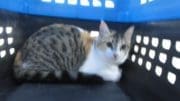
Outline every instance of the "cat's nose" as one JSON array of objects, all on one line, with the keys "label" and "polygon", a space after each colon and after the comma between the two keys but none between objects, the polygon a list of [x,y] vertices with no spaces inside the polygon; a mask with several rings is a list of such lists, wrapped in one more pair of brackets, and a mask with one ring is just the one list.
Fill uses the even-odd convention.
[{"label": "cat's nose", "polygon": [[117,54],[112,55],[114,56],[114,59],[117,59]]}]

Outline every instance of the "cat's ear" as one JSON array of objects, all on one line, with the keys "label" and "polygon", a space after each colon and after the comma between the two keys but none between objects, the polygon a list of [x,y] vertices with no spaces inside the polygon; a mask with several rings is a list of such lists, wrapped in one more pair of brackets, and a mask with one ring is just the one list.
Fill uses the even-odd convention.
[{"label": "cat's ear", "polygon": [[101,37],[106,36],[108,36],[110,33],[110,31],[107,24],[103,21],[102,20],[99,26],[99,34]]},{"label": "cat's ear", "polygon": [[131,26],[125,31],[124,36],[124,37],[127,43],[130,44],[131,42],[131,38],[134,32],[135,27],[133,26]]}]

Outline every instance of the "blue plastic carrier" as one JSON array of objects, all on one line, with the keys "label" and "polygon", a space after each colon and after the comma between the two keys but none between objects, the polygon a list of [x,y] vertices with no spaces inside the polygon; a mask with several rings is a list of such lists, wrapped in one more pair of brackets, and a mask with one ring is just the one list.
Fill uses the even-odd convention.
[{"label": "blue plastic carrier", "polygon": [[36,15],[43,15],[48,16],[76,18],[82,19],[99,20],[105,20],[117,22],[137,22],[148,21],[161,20],[176,19],[180,18],[180,1],[178,0],[0,0],[0,8],[18,12]]}]

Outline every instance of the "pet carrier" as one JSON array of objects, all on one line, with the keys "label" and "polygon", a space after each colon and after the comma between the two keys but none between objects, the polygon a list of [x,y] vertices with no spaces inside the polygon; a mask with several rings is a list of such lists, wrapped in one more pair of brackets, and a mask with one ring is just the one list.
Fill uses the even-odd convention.
[{"label": "pet carrier", "polygon": [[[180,33],[180,20],[179,22],[180,14],[179,12],[180,8],[180,0],[103,0],[1,0],[0,3],[0,101],[179,101],[180,99]],[[71,24],[79,26],[89,30],[98,30],[99,20],[105,20],[111,28],[116,30],[120,33],[124,31],[130,25],[135,25],[135,31],[132,38],[132,46],[129,58],[120,68],[123,68],[123,77],[117,84],[108,82],[103,84],[93,84],[55,83],[19,83],[13,79],[12,70],[15,54],[29,36],[43,26],[55,23],[60,23]]]}]

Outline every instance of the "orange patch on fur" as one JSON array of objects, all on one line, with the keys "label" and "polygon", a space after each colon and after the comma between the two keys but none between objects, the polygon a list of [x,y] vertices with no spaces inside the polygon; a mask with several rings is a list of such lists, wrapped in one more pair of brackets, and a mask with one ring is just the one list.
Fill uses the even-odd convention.
[{"label": "orange patch on fur", "polygon": [[17,52],[14,63],[15,66],[19,66],[22,62],[21,53],[20,51],[18,52]]},{"label": "orange patch on fur", "polygon": [[95,38],[94,38],[89,35],[91,34],[87,32],[83,32],[82,34],[81,32],[81,40],[83,41],[83,45],[85,48],[86,55],[88,55],[92,45],[93,41]]}]

